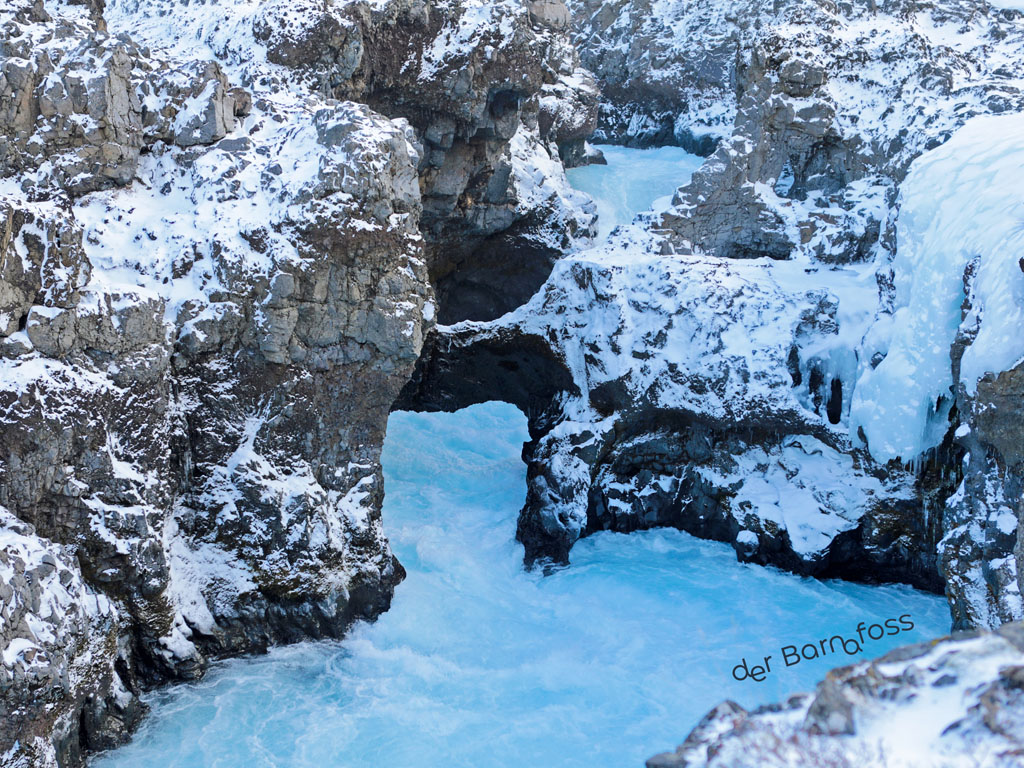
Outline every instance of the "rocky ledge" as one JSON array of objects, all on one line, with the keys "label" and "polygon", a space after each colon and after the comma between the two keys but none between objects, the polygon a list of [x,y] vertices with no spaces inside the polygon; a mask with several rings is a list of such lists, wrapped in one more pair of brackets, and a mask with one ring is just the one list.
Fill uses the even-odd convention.
[{"label": "rocky ledge", "polygon": [[765,706],[748,712],[732,701],[722,702],[705,716],[676,751],[659,754],[646,762],[647,768],[782,768],[793,766],[827,766],[840,768],[869,765],[923,768],[969,765],[1009,768],[1020,765],[1024,755],[1024,622],[1003,624],[996,632],[967,632],[930,642],[899,648],[878,659],[832,670],[813,693],[797,694],[784,703]]}]

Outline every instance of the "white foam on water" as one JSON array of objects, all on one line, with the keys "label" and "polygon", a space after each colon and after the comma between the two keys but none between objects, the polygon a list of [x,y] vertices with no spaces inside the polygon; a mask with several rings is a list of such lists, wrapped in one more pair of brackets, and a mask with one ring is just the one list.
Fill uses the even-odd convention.
[{"label": "white foam on water", "polygon": [[675,191],[680,187],[688,183],[693,173],[705,160],[680,148],[669,146],[647,149],[635,149],[611,145],[599,145],[608,165],[592,165],[566,170],[566,176],[573,187],[590,195],[597,203],[598,221],[597,241],[604,240],[616,226],[630,223],[638,212],[667,208]]},{"label": "white foam on water", "polygon": [[571,566],[548,576],[522,570],[523,548],[514,541],[515,522],[526,492],[521,447],[527,436],[525,417],[507,404],[489,403],[452,414],[392,414],[384,454],[386,483],[385,524],[397,555],[409,571],[389,611],[375,623],[359,625],[343,643],[310,643],[274,650],[266,656],[217,664],[203,682],[166,688],[148,697],[153,709],[133,743],[96,761],[97,768],[335,768],[380,765],[420,768],[455,766],[482,768],[641,766],[647,756],[677,744],[705,711],[726,697],[751,707],[812,686],[829,668],[852,660],[844,654],[777,668],[764,683],[735,682],[729,673],[742,657],[779,656],[780,645],[811,643],[838,633],[853,637],[856,626],[910,613],[916,629],[867,645],[868,655],[941,634],[949,627],[944,600],[901,586],[870,586],[803,579],[773,569],[737,563],[730,547],[666,529],[629,534],[600,533],[576,544]]}]

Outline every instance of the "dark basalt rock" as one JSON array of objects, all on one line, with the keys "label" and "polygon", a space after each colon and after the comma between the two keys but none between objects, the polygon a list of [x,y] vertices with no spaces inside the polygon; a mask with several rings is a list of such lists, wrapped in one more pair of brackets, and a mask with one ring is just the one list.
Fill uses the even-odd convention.
[{"label": "dark basalt rock", "polygon": [[552,426],[558,412],[552,407],[558,397],[577,390],[565,363],[542,338],[499,333],[480,343],[474,343],[472,332],[434,332],[426,340],[423,352],[410,379],[394,403],[393,410],[434,411],[452,412],[478,403],[499,400],[515,405],[528,417],[531,435],[541,434]]},{"label": "dark basalt rock", "polygon": [[[627,532],[656,527],[673,527],[701,538],[732,543],[740,560],[779,567],[801,575],[877,583],[904,582],[940,594],[944,588],[934,549],[943,533],[940,515],[928,514],[921,497],[896,493],[873,500],[854,526],[839,532],[821,552],[805,553],[795,548],[788,532],[736,507],[736,490],[741,484],[732,457],[741,456],[754,446],[770,455],[792,442],[783,424],[749,425],[739,428],[683,412],[666,410],[647,411],[627,409],[617,414],[615,430],[599,435],[582,433],[573,440],[586,447],[570,450],[590,467],[591,481],[586,504],[586,523],[579,537],[605,530]],[[546,509],[565,481],[545,468],[551,459],[542,452],[532,454],[533,442],[524,455],[528,462],[528,496],[517,530],[529,563],[544,560],[567,563],[576,538],[569,527],[545,525]],[[756,540],[738,536],[743,529],[756,531]]]},{"label": "dark basalt rock", "polygon": [[[591,76],[582,68],[564,33],[569,10],[558,0],[533,5],[509,16],[495,9],[492,28],[443,63],[424,58],[433,41],[464,13],[462,6],[403,0],[373,13],[357,2],[343,10],[344,26],[331,10],[310,10],[326,18],[297,39],[267,20],[268,44],[271,56],[308,74],[315,86],[334,97],[361,100],[385,115],[408,118],[424,145],[419,172],[423,199],[422,230],[426,238],[431,280],[437,290],[439,322],[492,319],[529,300],[573,237],[585,233],[575,221],[565,218],[553,229],[550,222],[558,218],[557,203],[548,202],[542,209],[522,204],[512,170],[509,143],[521,126],[538,131],[541,142],[554,144],[562,158],[574,162],[582,157],[584,142],[596,126],[598,92]],[[511,34],[497,31],[501,18],[511,22]]]},{"label": "dark basalt rock", "polygon": [[[334,139],[375,128],[381,138],[349,145],[378,162],[378,177],[343,181],[376,216],[376,228],[350,228],[353,208],[312,205],[301,219],[284,225],[301,262],[282,262],[272,281],[233,269],[238,243],[218,242],[212,252],[222,268],[222,293],[187,301],[177,318],[166,320],[166,300],[143,291],[108,292],[86,283],[93,267],[84,250],[82,227],[53,204],[0,199],[3,313],[0,346],[8,371],[0,396],[0,501],[5,523],[0,562],[41,562],[61,562],[59,583],[48,584],[45,574],[23,584],[12,582],[11,604],[56,624],[51,636],[34,633],[37,624],[6,614],[0,622],[0,643],[29,642],[4,683],[4,752],[17,744],[33,765],[79,765],[88,750],[107,748],[125,739],[142,712],[137,696],[145,686],[200,676],[212,658],[264,650],[272,643],[341,636],[356,619],[372,619],[385,609],[402,572],[380,531],[382,487],[379,459],[387,413],[418,356],[430,290],[415,228],[419,200],[402,181],[416,178],[413,167],[400,129],[368,111],[331,112],[347,125]],[[338,177],[327,160],[321,166],[326,196]],[[43,658],[65,674],[41,678],[34,673]],[[262,237],[252,234],[244,246],[266,253]],[[8,530],[20,531],[25,555],[9,539]],[[396,304],[415,310],[411,317],[393,309]]]},{"label": "dark basalt rock", "polygon": [[524,218],[513,222],[504,230],[484,238],[471,253],[461,249],[439,251],[433,262],[433,276],[438,304],[438,323],[451,324],[464,320],[483,321],[492,320],[523,305],[544,283],[561,252],[553,247],[549,238],[538,237],[556,212],[549,210],[536,210]]}]

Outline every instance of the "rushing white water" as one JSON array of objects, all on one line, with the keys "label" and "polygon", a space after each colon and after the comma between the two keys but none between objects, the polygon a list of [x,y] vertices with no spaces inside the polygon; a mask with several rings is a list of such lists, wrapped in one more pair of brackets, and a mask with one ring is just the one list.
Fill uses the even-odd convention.
[{"label": "rushing white water", "polygon": [[567,170],[567,177],[573,187],[590,195],[596,201],[598,216],[598,240],[602,240],[617,226],[631,222],[638,212],[667,207],[676,189],[689,181],[692,174],[703,162],[704,158],[689,153],[679,147],[663,147],[641,150],[609,145],[599,145],[607,161],[607,165],[592,165]]},{"label": "rushing white water", "polygon": [[844,653],[774,669],[763,683],[732,681],[729,671],[744,657],[779,656],[779,648],[841,634],[852,637],[858,625],[910,613],[917,629],[867,644],[868,655],[945,632],[949,622],[944,600],[900,586],[877,587],[802,579],[771,569],[739,564],[728,546],[699,540],[673,530],[594,535],[573,548],[573,565],[548,577],[522,570],[522,548],[514,540],[515,521],[526,490],[520,444],[527,438],[525,419],[509,405],[490,403],[453,414],[393,414],[384,453],[387,495],[384,516],[393,547],[409,572],[388,612],[374,624],[358,626],[347,641],[278,648],[265,657],[220,663],[203,682],[161,690],[148,699],[153,709],[133,743],[96,761],[103,768],[334,768],[376,765],[428,768],[445,765],[483,768],[640,766],[650,754],[675,745],[706,710],[727,696],[749,706],[811,686],[828,668],[851,660]]}]

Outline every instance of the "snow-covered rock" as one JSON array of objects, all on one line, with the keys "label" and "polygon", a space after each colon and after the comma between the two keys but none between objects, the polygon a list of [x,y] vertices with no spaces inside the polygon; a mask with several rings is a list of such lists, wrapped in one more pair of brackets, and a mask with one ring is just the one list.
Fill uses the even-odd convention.
[{"label": "snow-covered rock", "polygon": [[0,13],[0,24],[4,31],[0,85],[0,175],[19,174],[23,190],[49,186],[75,195],[131,182],[143,148],[158,140],[185,146],[213,143],[234,128],[236,115],[245,110],[246,95],[233,90],[215,62],[198,60],[171,63],[153,58],[129,39],[103,34],[104,21],[96,8],[69,8],[60,3],[37,0],[12,0]]},{"label": "snow-covered rock", "polygon": [[765,706],[749,712],[729,700],[710,711],[675,752],[666,752],[647,760],[647,768],[787,768],[791,766],[847,766],[882,765],[903,768],[942,768],[965,765],[1005,768],[1019,765],[1024,748],[1024,623],[1002,625],[995,633],[963,634],[928,643],[900,648],[880,658],[831,671],[812,694],[796,694],[783,703]]},{"label": "snow-covered rock", "polygon": [[[885,471],[853,444],[838,412],[830,419],[830,402],[816,398],[812,376],[792,367],[797,351],[849,342],[840,325],[867,322],[876,291],[870,268],[808,274],[807,264],[721,260],[700,256],[666,256],[654,251],[657,239],[639,225],[613,237],[607,245],[564,258],[532,302],[492,323],[463,323],[439,330],[439,340],[429,342],[416,379],[404,396],[426,407],[457,408],[477,398],[499,397],[516,403],[531,417],[534,442],[528,446],[528,495],[518,529],[529,558],[565,560],[578,537],[601,529],[628,530],[669,524],[702,536],[734,542],[740,557],[808,573],[905,580],[939,589],[934,550],[937,532],[925,513],[912,474],[895,468]],[[858,312],[840,313],[836,292],[858,306]],[[507,371],[499,381],[475,371],[485,365]]]},{"label": "snow-covered rock", "polygon": [[[0,742],[3,761],[79,761],[80,752],[119,740],[137,716],[136,693],[145,685],[200,675],[209,659],[304,637],[335,636],[385,608],[401,571],[382,536],[380,447],[391,407],[453,408],[497,397],[518,404],[530,417],[528,495],[518,529],[529,559],[567,560],[574,541],[594,531],[669,525],[733,543],[740,558],[809,573],[947,587],[958,624],[991,625],[1021,616],[1021,277],[1016,261],[1020,118],[976,116],[1023,111],[1024,13],[971,0],[857,5],[810,0],[747,4],[676,1],[572,2],[582,59],[567,38],[571,18],[561,0],[111,1],[13,0],[0,11],[0,495],[11,551],[40,575],[10,593],[30,611],[5,610],[0,628],[15,683],[33,691]],[[587,250],[595,209],[566,183],[562,165],[582,160],[594,124],[606,138],[643,144],[671,139],[710,157],[670,204]],[[95,672],[88,701],[60,676],[83,657]],[[85,614],[68,606],[103,597],[103,609]],[[55,672],[25,672],[40,657]],[[51,616],[52,631],[25,616]]]},{"label": "snow-covered rock", "polygon": [[[0,527],[61,562],[61,587],[104,606],[102,621],[75,614],[50,580],[15,590],[15,599],[64,605],[59,634],[33,639],[19,613],[4,610],[0,631],[14,659],[47,659],[30,693],[3,699],[21,707],[0,733],[0,764],[77,765],[85,752],[123,740],[139,715],[137,695],[144,686],[201,675],[210,659],[310,637],[338,637],[358,618],[373,618],[387,607],[401,572],[382,533],[380,453],[387,416],[439,312],[432,284],[445,243],[467,241],[466,258],[487,238],[530,243],[537,251],[529,289],[545,280],[553,255],[590,230],[593,215],[565,182],[558,146],[583,128],[567,117],[540,127],[540,93],[554,88],[553,116],[597,109],[565,33],[516,2],[229,2],[205,4],[171,0],[123,0],[86,4],[57,0],[17,0],[0,11],[0,503],[6,508]],[[57,673],[80,663],[94,669],[85,688]]]},{"label": "snow-covered rock", "polygon": [[[988,468],[954,497],[964,469],[954,435],[960,418],[971,428],[987,412],[993,438],[1008,446],[1019,432],[1013,409],[971,406],[972,382],[952,411],[962,355],[971,381],[1001,381],[987,396],[1009,402],[1016,385],[1008,372],[1019,360],[1018,192],[1008,180],[1019,176],[1019,117],[984,115],[1024,111],[1018,72],[1024,60],[1024,15],[973,3],[850,5],[797,0],[781,4],[730,5],[681,2],[574,4],[578,43],[613,108],[628,110],[627,95],[643,100],[649,118],[667,93],[692,103],[674,102],[673,131],[719,135],[718,146],[666,209],[641,218],[596,250],[580,251],[561,262],[531,303],[489,324],[464,323],[438,329],[407,399],[446,408],[476,397],[454,381],[470,360],[506,366],[507,373],[488,395],[521,403],[533,420],[528,497],[518,530],[529,557],[565,560],[575,539],[595,530],[670,525],[734,543],[739,556],[808,573],[899,580],[949,592],[956,610],[958,623],[987,625],[1021,616],[1015,548],[1021,482],[1012,462],[972,452],[972,463]],[[611,110],[599,129],[618,141],[660,141],[642,120],[615,129]],[[989,310],[960,308],[969,263],[968,287]],[[707,97],[724,110],[716,123],[696,96]],[[528,381],[539,370],[556,371],[546,384]],[[573,383],[549,396],[552,380]],[[977,349],[968,345],[982,316]]]},{"label": "snow-covered rock", "polygon": [[3,764],[23,768],[56,768],[58,754],[80,760],[80,719],[103,724],[107,739],[90,744],[93,748],[109,746],[124,736],[140,717],[142,708],[126,688],[120,676],[129,654],[124,641],[124,616],[108,597],[85,584],[72,548],[38,537],[33,529],[0,506],[0,711],[3,715],[0,736],[4,745]]}]

